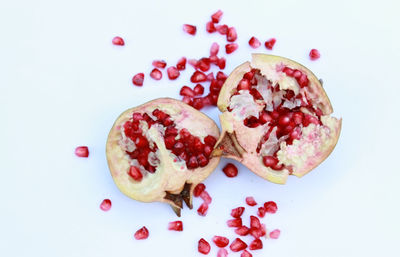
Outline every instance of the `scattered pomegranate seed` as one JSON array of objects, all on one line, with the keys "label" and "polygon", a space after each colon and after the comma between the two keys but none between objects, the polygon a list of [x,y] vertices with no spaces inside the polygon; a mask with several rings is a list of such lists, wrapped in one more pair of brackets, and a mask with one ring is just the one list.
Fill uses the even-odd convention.
[{"label": "scattered pomegranate seed", "polygon": [[216,246],[222,248],[226,247],[229,243],[229,239],[225,237],[221,236],[214,236],[212,239]]},{"label": "scattered pomegranate seed", "polygon": [[226,25],[218,25],[220,26],[216,26],[216,28],[219,34],[220,33],[222,35],[226,35],[228,33],[229,27]]},{"label": "scattered pomegranate seed", "polygon": [[210,22],[207,22],[206,27],[206,31],[210,33],[212,33],[216,32],[216,28],[213,22],[212,21],[208,21]]},{"label": "scattered pomegranate seed", "polygon": [[187,24],[184,24],[183,27],[184,32],[185,32],[191,35],[195,35],[197,30],[196,26],[191,25]]},{"label": "scattered pomegranate seed", "polygon": [[133,84],[137,86],[142,86],[144,81],[144,73],[137,73],[137,74],[133,76],[132,81]]},{"label": "scattered pomegranate seed", "polygon": [[231,243],[230,248],[233,252],[236,252],[241,251],[247,248],[247,244],[240,239],[238,238],[237,238]]},{"label": "scattered pomegranate seed", "polygon": [[204,99],[202,98],[194,98],[193,100],[193,104],[192,104],[195,109],[200,110],[204,107],[205,103],[204,105]]},{"label": "scattered pomegranate seed", "polygon": [[249,45],[253,48],[255,49],[261,46],[261,42],[256,38],[255,37],[251,37],[249,41]]},{"label": "scattered pomegranate seed", "polygon": [[189,105],[192,105],[193,102],[191,97],[185,96],[184,96],[182,100],[183,102]]},{"label": "scattered pomegranate seed", "polygon": [[240,227],[239,227],[235,229],[235,233],[241,236],[245,236],[249,234],[250,230],[251,229],[246,226],[242,226]]},{"label": "scattered pomegranate seed", "polygon": [[191,77],[190,79],[192,83],[195,83],[202,82],[206,81],[207,77],[204,73],[199,71],[195,71]]},{"label": "scattered pomegranate seed", "polygon": [[231,44],[226,44],[225,47],[226,53],[229,54],[230,54],[237,50],[238,46],[239,48],[238,44],[234,43],[229,43]]},{"label": "scattered pomegranate seed", "polygon": [[204,92],[204,88],[201,84],[197,84],[194,88],[193,90],[196,96],[197,95],[202,95]]},{"label": "scattered pomegranate seed", "polygon": [[140,181],[142,180],[143,176],[139,168],[135,167],[136,166],[131,166],[128,172],[128,175],[134,179],[134,180],[139,182]]},{"label": "scattered pomegranate seed", "polygon": [[185,57],[183,57],[179,59],[177,63],[176,68],[179,70],[184,70],[186,67],[186,61],[187,61]]},{"label": "scattered pomegranate seed", "polygon": [[223,169],[223,171],[227,177],[231,177],[229,178],[236,177],[238,175],[238,171],[237,167],[233,164],[232,163],[228,163],[228,165],[227,163]]},{"label": "scattered pomegranate seed", "polygon": [[124,41],[121,37],[117,36],[112,39],[112,44],[116,45],[123,46],[125,45]]},{"label": "scattered pomegranate seed", "polygon": [[222,249],[219,249],[217,253],[217,257],[227,257],[228,255],[228,251],[224,248],[220,248]]},{"label": "scattered pomegranate seed", "polygon": [[205,203],[210,204],[212,202],[212,198],[211,197],[208,193],[207,191],[203,190],[200,195],[200,197]]},{"label": "scattered pomegranate seed", "polygon": [[175,67],[172,66],[168,68],[167,71],[168,76],[170,80],[174,80],[178,78],[180,74],[179,70]]},{"label": "scattered pomegranate seed", "polygon": [[183,225],[182,221],[172,221],[174,222],[169,222],[168,226],[168,230],[177,231],[183,231]]},{"label": "scattered pomegranate seed", "polygon": [[265,217],[266,211],[264,207],[259,207],[258,210],[257,215],[261,218]]},{"label": "scattered pomegranate seed", "polygon": [[208,71],[210,68],[210,59],[208,58],[201,58],[198,62],[197,66],[198,68],[199,69],[204,72]]},{"label": "scattered pomegranate seed", "polygon": [[156,68],[155,68],[151,71],[150,76],[150,77],[156,80],[160,80],[162,78],[162,74],[161,71]]},{"label": "scattered pomegranate seed", "polygon": [[110,210],[112,205],[111,200],[107,199],[105,199],[101,202],[100,207],[100,209],[104,211],[106,211]]},{"label": "scattered pomegranate seed", "polygon": [[144,226],[143,227],[135,232],[134,236],[136,240],[140,240],[147,239],[149,235],[149,233],[148,229]]},{"label": "scattered pomegranate seed", "polygon": [[275,42],[276,44],[276,39],[274,38],[273,38],[269,39],[269,40],[265,42],[265,47],[270,50],[272,50],[274,46]]},{"label": "scattered pomegranate seed", "polygon": [[223,14],[224,13],[220,10],[219,10],[211,16],[212,22],[217,23],[219,22]]},{"label": "scattered pomegranate seed", "polygon": [[218,59],[217,65],[220,69],[224,69],[226,65],[226,59],[223,57],[222,57]]},{"label": "scattered pomegranate seed", "polygon": [[249,206],[253,206],[257,205],[257,203],[253,197],[246,197],[245,202],[246,200],[246,202]]},{"label": "scattered pomegranate seed", "polygon": [[227,223],[228,227],[242,227],[242,219],[240,218],[236,218],[234,219],[228,220]]},{"label": "scattered pomegranate seed", "polygon": [[244,212],[245,211],[245,207],[238,207],[231,210],[231,216],[235,218],[240,218]]},{"label": "scattered pomegranate seed", "polygon": [[152,63],[152,65],[156,68],[160,68],[162,69],[166,67],[167,63],[163,60],[154,60]]},{"label": "scattered pomegranate seed", "polygon": [[76,147],[75,151],[75,155],[79,157],[87,158],[89,155],[89,151],[87,146],[78,146],[80,147]]},{"label": "scattered pomegranate seed", "polygon": [[197,67],[198,61],[195,59],[189,59],[188,62],[193,68],[197,69]]},{"label": "scattered pomegranate seed", "polygon": [[183,86],[180,91],[180,95],[183,96],[185,96],[194,97],[195,95],[194,91],[189,87],[187,86]]},{"label": "scattered pomegranate seed", "polygon": [[206,186],[202,183],[198,184],[194,189],[194,192],[193,193],[195,197],[199,197],[201,193],[205,190]]},{"label": "scattered pomegranate seed", "polygon": [[269,237],[272,239],[278,239],[280,235],[280,230],[278,229],[276,229],[274,230],[269,233]]},{"label": "scattered pomegranate seed", "polygon": [[255,216],[251,215],[250,218],[250,227],[253,228],[261,228],[261,224],[259,219]]},{"label": "scattered pomegranate seed", "polygon": [[263,246],[262,241],[258,238],[254,240],[250,243],[249,248],[251,250],[258,250],[263,248]]},{"label": "scattered pomegranate seed", "polygon": [[265,203],[264,204],[264,209],[265,209],[267,213],[276,213],[278,208],[276,203],[273,201],[269,201]]},{"label": "scattered pomegranate seed", "polygon": [[232,42],[236,41],[237,37],[237,33],[235,28],[234,27],[230,27],[228,30],[227,35],[227,40],[228,42]]},{"label": "scattered pomegranate seed", "polygon": [[320,54],[318,50],[316,49],[312,49],[309,54],[310,59],[312,60],[316,60],[320,58]]},{"label": "scattered pomegranate seed", "polygon": [[218,54],[219,50],[219,44],[215,42],[214,42],[211,47],[210,50],[210,56],[216,56]]},{"label": "scattered pomegranate seed", "polygon": [[206,239],[201,238],[198,243],[198,251],[203,254],[207,255],[210,252],[211,248],[210,244],[205,240]]},{"label": "scattered pomegranate seed", "polygon": [[241,253],[240,257],[252,257],[252,254],[246,250],[245,250]]},{"label": "scattered pomegranate seed", "polygon": [[206,216],[208,209],[208,204],[206,203],[202,203],[198,209],[197,211],[200,216]]},{"label": "scattered pomegranate seed", "polygon": [[266,231],[264,223],[260,228],[250,228],[249,230],[249,234],[255,238],[259,238],[266,235]]}]

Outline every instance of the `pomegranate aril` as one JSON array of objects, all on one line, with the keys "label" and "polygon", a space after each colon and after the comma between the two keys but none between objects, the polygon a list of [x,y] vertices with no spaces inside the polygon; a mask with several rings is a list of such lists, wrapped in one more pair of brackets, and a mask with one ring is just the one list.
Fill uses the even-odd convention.
[{"label": "pomegranate aril", "polygon": [[267,201],[269,202],[265,202],[264,205],[264,209],[265,209],[267,213],[272,213],[272,214],[276,213],[278,208],[276,203],[273,201]]},{"label": "pomegranate aril", "polygon": [[192,156],[192,158],[191,156],[187,162],[187,167],[191,169],[194,169],[198,167],[199,166],[197,160],[198,159],[194,156]]},{"label": "pomegranate aril", "polygon": [[190,79],[192,83],[195,83],[202,82],[206,81],[207,77],[204,73],[199,71],[195,71],[191,77]]},{"label": "pomegranate aril", "polygon": [[183,86],[180,91],[180,95],[182,96],[186,96],[193,97],[195,96],[195,94],[193,90],[187,86]]},{"label": "pomegranate aril", "polygon": [[237,167],[233,164],[232,163],[228,163],[228,165],[227,163],[223,169],[224,174],[228,177],[236,177],[238,175],[238,171]]},{"label": "pomegranate aril", "polygon": [[200,154],[197,156],[197,160],[200,167],[205,167],[209,162],[209,161],[204,154]]},{"label": "pomegranate aril", "polygon": [[214,42],[211,47],[210,50],[210,56],[216,56],[218,54],[219,50],[219,44],[215,42]]},{"label": "pomegranate aril", "polygon": [[138,181],[138,182],[142,180],[143,176],[139,168],[138,168],[134,166],[130,166],[130,168],[128,172],[128,175],[136,181]]},{"label": "pomegranate aril", "polygon": [[210,72],[210,73],[206,75],[206,79],[207,81],[211,81],[215,79],[214,76],[213,72]]},{"label": "pomegranate aril", "polygon": [[209,157],[211,154],[213,150],[213,148],[207,145],[204,147],[204,153],[206,157]]},{"label": "pomegranate aril", "polygon": [[272,168],[277,166],[279,161],[278,159],[272,156],[264,156],[263,159],[263,163],[266,167],[270,167]]},{"label": "pomegranate aril", "polygon": [[171,126],[170,126],[166,128],[165,132],[165,136],[176,136],[178,135],[178,131],[175,127]]},{"label": "pomegranate aril", "polygon": [[263,246],[262,241],[258,238],[254,240],[250,243],[249,248],[251,250],[258,250],[263,248]]},{"label": "pomegranate aril", "polygon": [[212,202],[212,198],[211,197],[208,193],[207,191],[203,190],[200,195],[200,197],[206,204],[210,204]]},{"label": "pomegranate aril", "polygon": [[202,58],[198,61],[197,66],[197,68],[204,72],[208,71],[210,68],[210,59],[208,58]]},{"label": "pomegranate aril", "polygon": [[167,63],[163,60],[154,60],[152,63],[152,64],[155,68],[159,68],[164,69],[166,67]]},{"label": "pomegranate aril", "polygon": [[245,210],[245,208],[243,207],[238,207],[231,210],[231,216],[235,218],[240,218]]},{"label": "pomegranate aril", "polygon": [[261,42],[256,38],[255,37],[251,37],[249,41],[249,45],[253,48],[255,49],[261,46]]},{"label": "pomegranate aril", "polygon": [[184,70],[186,67],[186,61],[187,61],[185,57],[183,57],[179,59],[176,65],[176,68],[179,70]]},{"label": "pomegranate aril", "polygon": [[221,248],[226,247],[229,243],[229,239],[225,237],[221,236],[214,236],[212,239],[216,246]]},{"label": "pomegranate aril", "polygon": [[246,202],[249,206],[253,206],[257,205],[257,203],[253,197],[246,197],[245,202],[246,200]]},{"label": "pomegranate aril", "polygon": [[217,81],[218,80],[225,81],[227,79],[227,75],[221,71],[219,71],[216,76]]},{"label": "pomegranate aril", "polygon": [[249,234],[250,230],[251,229],[246,226],[242,226],[240,227],[239,227],[235,229],[235,233],[241,236],[245,236]]},{"label": "pomegranate aril", "polygon": [[188,62],[193,68],[197,69],[197,65],[198,61],[195,59],[189,59]]},{"label": "pomegranate aril", "polygon": [[264,111],[260,114],[259,118],[259,122],[262,124],[264,124],[268,122],[272,122],[273,120],[271,116],[265,111]]},{"label": "pomegranate aril", "polygon": [[193,90],[194,94],[198,96],[198,95],[202,95],[204,92],[204,88],[201,84],[197,84],[194,88]]},{"label": "pomegranate aril", "polygon": [[204,100],[201,98],[195,98],[194,97],[193,102],[192,104],[195,109],[199,110],[203,108],[204,106]]},{"label": "pomegranate aril", "polygon": [[184,24],[183,27],[183,31],[191,35],[195,35],[197,30],[196,26],[195,26],[188,24]]},{"label": "pomegranate aril", "polygon": [[178,157],[182,160],[184,160],[186,162],[188,160],[188,156],[186,152],[182,152]]},{"label": "pomegranate aril", "polygon": [[239,48],[238,44],[234,43],[229,43],[231,44],[226,44],[225,47],[226,53],[229,54],[230,54],[237,50],[238,46]]},{"label": "pomegranate aril", "polygon": [[179,157],[179,153],[180,154],[184,151],[184,147],[183,143],[179,142],[177,142],[174,146],[173,150],[174,154],[178,155]]},{"label": "pomegranate aril", "polygon": [[112,205],[111,200],[107,199],[105,199],[101,202],[100,207],[100,208],[102,211],[106,211],[110,210]]},{"label": "pomegranate aril", "polygon": [[89,151],[87,146],[79,146],[77,147],[76,147],[75,151],[75,155],[79,157],[87,158],[89,155]]},{"label": "pomegranate aril", "polygon": [[250,81],[246,79],[242,79],[239,83],[237,89],[238,91],[243,90],[250,90],[251,87],[250,82]]},{"label": "pomegranate aril", "polygon": [[217,139],[210,135],[207,135],[204,139],[205,144],[210,146],[213,147],[217,141]]},{"label": "pomegranate aril", "polygon": [[311,50],[309,54],[310,59],[312,60],[316,60],[320,58],[320,54],[318,50],[316,49],[311,49]]},{"label": "pomegranate aril", "polygon": [[139,73],[135,75],[134,75],[132,79],[132,83],[137,86],[142,86],[144,81],[144,73]]},{"label": "pomegranate aril", "polygon": [[227,35],[227,40],[228,42],[232,42],[236,41],[237,37],[237,33],[235,28],[234,27],[230,27],[228,30]]},{"label": "pomegranate aril", "polygon": [[172,221],[174,222],[169,222],[168,226],[168,230],[177,231],[183,231],[183,225],[182,221]]},{"label": "pomegranate aril", "polygon": [[172,66],[168,68],[167,71],[168,76],[170,80],[174,80],[178,78],[180,74],[179,70],[175,67]]},{"label": "pomegranate aril", "polygon": [[230,248],[233,252],[236,252],[241,251],[247,248],[247,244],[240,239],[238,238],[237,238],[231,243]]},{"label": "pomegranate aril", "polygon": [[118,36],[114,37],[112,40],[112,44],[122,46],[124,46],[125,43],[124,42],[123,38],[122,38]]},{"label": "pomegranate aril", "polygon": [[228,33],[229,27],[226,25],[220,25],[216,26],[216,28],[219,34],[220,33],[222,35],[226,35]]},{"label": "pomegranate aril", "polygon": [[187,103],[185,104],[192,105],[193,103],[192,98],[187,96],[185,96],[182,98],[182,102]]},{"label": "pomegranate aril", "polygon": [[175,143],[176,143],[175,136],[171,135],[172,136],[168,136],[164,138],[164,142],[167,149],[170,150],[174,147]]},{"label": "pomegranate aril", "polygon": [[224,69],[226,65],[226,59],[223,57],[222,57],[218,59],[217,65],[220,69]]},{"label": "pomegranate aril", "polygon": [[261,218],[265,217],[265,215],[266,211],[264,207],[259,207],[258,210],[257,215]]},{"label": "pomegranate aril", "polygon": [[221,80],[213,80],[212,82],[211,80],[210,87],[210,91],[211,93],[218,94],[220,91],[223,85],[223,81]]},{"label": "pomegranate aril", "polygon": [[210,33],[212,33],[216,32],[216,28],[213,22],[212,21],[208,21],[210,22],[207,22],[206,27],[206,31]]},{"label": "pomegranate aril", "polygon": [[207,255],[210,252],[211,248],[210,244],[205,240],[206,239],[201,238],[198,243],[198,251],[203,254]]},{"label": "pomegranate aril", "polygon": [[269,39],[269,40],[265,42],[265,47],[270,50],[272,50],[276,42],[276,39],[274,38],[273,38]]},{"label": "pomegranate aril", "polygon": [[265,229],[261,227],[262,228],[251,228],[250,227],[249,234],[255,238],[259,238],[266,235],[266,233]]},{"label": "pomegranate aril", "polygon": [[242,227],[242,219],[240,218],[236,218],[234,219],[228,220],[227,223],[228,227]]},{"label": "pomegranate aril", "polygon": [[257,229],[261,228],[261,224],[259,219],[255,216],[251,215],[250,218],[250,226],[251,228],[255,228]]},{"label": "pomegranate aril", "polygon": [[162,78],[162,74],[161,71],[156,68],[155,68],[151,71],[150,76],[150,77],[156,80],[160,80]]},{"label": "pomegranate aril", "polygon": [[224,13],[220,10],[219,10],[211,16],[212,22],[214,23],[218,23],[220,20],[223,14]]},{"label": "pomegranate aril", "polygon": [[193,194],[195,197],[199,197],[201,193],[205,190],[206,186],[202,183],[201,183],[197,185],[196,186],[194,189]]},{"label": "pomegranate aril", "polygon": [[300,78],[297,79],[297,81],[300,87],[303,88],[307,86],[308,86],[309,82],[309,81],[306,74],[302,74]]},{"label": "pomegranate aril", "polygon": [[272,231],[269,233],[269,238],[274,239],[278,239],[280,235],[280,230],[278,229],[276,229]]},{"label": "pomegranate aril", "polygon": [[252,254],[246,250],[245,250],[241,253],[240,257],[252,257]]},{"label": "pomegranate aril", "polygon": [[217,253],[217,257],[227,257],[228,255],[228,251],[224,248],[220,248],[222,249],[219,249]]},{"label": "pomegranate aril", "polygon": [[197,211],[200,216],[206,216],[208,209],[208,204],[206,203],[202,203],[198,209]]},{"label": "pomegranate aril", "polygon": [[143,227],[135,232],[134,236],[136,240],[140,240],[147,239],[149,235],[149,233],[148,229],[144,226]]}]

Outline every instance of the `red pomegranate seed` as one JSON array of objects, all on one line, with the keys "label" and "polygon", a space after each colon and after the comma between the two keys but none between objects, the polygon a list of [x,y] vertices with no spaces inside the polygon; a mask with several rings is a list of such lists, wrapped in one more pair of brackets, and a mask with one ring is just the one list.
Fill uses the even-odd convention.
[{"label": "red pomegranate seed", "polygon": [[224,69],[226,65],[226,59],[223,57],[222,57],[218,59],[217,65],[220,69]]},{"label": "red pomegranate seed", "polygon": [[210,81],[214,80],[214,76],[213,72],[209,72],[211,73],[207,74],[207,79],[205,80]]},{"label": "red pomegranate seed", "polygon": [[214,42],[211,47],[210,50],[210,56],[216,56],[218,54],[219,50],[219,44],[215,42]]},{"label": "red pomegranate seed", "polygon": [[216,246],[222,248],[226,247],[229,243],[229,239],[225,237],[221,236],[214,236],[212,239]]},{"label": "red pomegranate seed", "polygon": [[241,251],[247,248],[247,244],[240,239],[238,238],[237,238],[231,243],[230,248],[233,252],[236,252]]},{"label": "red pomegranate seed", "polygon": [[204,102],[203,98],[194,98],[193,100],[193,104],[192,104],[195,109],[200,110],[204,107]]},{"label": "red pomegranate seed", "polygon": [[123,46],[125,45],[124,41],[121,37],[117,36],[112,39],[112,43],[115,45]]},{"label": "red pomegranate seed", "polygon": [[231,177],[229,178],[236,177],[238,175],[238,171],[237,167],[233,164],[232,163],[228,163],[228,165],[227,163],[223,169],[223,171],[227,177]]},{"label": "red pomegranate seed", "polygon": [[258,210],[257,215],[261,218],[265,217],[266,211],[264,207],[259,207]]},{"label": "red pomegranate seed", "polygon": [[208,193],[207,191],[203,190],[200,195],[200,197],[205,203],[210,204],[212,202],[212,198],[211,197]]},{"label": "red pomegranate seed", "polygon": [[263,246],[262,241],[258,238],[254,240],[250,243],[249,248],[251,250],[258,250],[263,248]]},{"label": "red pomegranate seed", "polygon": [[184,57],[183,57],[179,59],[177,63],[176,68],[179,70],[184,70],[186,67],[186,63],[187,59]]},{"label": "red pomegranate seed", "polygon": [[192,98],[187,96],[184,96],[182,99],[183,102],[189,105],[192,105],[193,103]]},{"label": "red pomegranate seed", "polygon": [[220,26],[216,26],[216,28],[219,34],[220,33],[222,35],[226,35],[228,33],[229,27],[226,25],[218,25]]},{"label": "red pomegranate seed", "polygon": [[244,212],[245,211],[245,207],[238,207],[231,210],[231,216],[235,218],[240,218]]},{"label": "red pomegranate seed", "polygon": [[209,158],[208,160],[204,154],[199,154],[197,157],[198,162],[200,167],[205,167],[209,162]]},{"label": "red pomegranate seed", "polygon": [[239,227],[235,229],[235,233],[241,236],[245,236],[249,234],[250,230],[247,226],[242,226],[240,227]]},{"label": "red pomegranate seed", "polygon": [[205,190],[206,186],[202,183],[199,184],[195,186],[197,187],[194,188],[194,192],[193,193],[195,197],[199,197],[201,193]]},{"label": "red pomegranate seed", "polygon": [[207,135],[204,139],[205,144],[210,146],[213,147],[217,141],[217,139],[210,135]]},{"label": "red pomegranate seed", "polygon": [[239,83],[237,89],[238,91],[243,90],[250,90],[251,86],[250,81],[247,79],[243,78]]},{"label": "red pomegranate seed", "polygon": [[219,10],[211,16],[212,22],[217,23],[219,22],[223,14],[224,13],[220,10]]},{"label": "red pomegranate seed", "polygon": [[198,209],[197,211],[200,216],[206,216],[208,209],[208,204],[206,203],[202,203]]},{"label": "red pomegranate seed", "polygon": [[237,50],[238,46],[239,48],[238,44],[234,43],[229,43],[231,44],[226,44],[225,47],[226,53],[229,54],[230,54]]},{"label": "red pomegranate seed", "polygon": [[188,62],[193,68],[197,69],[197,67],[198,61],[195,59],[189,59]]},{"label": "red pomegranate seed", "polygon": [[219,249],[217,253],[217,257],[227,257],[228,255],[228,251],[224,248],[220,248],[222,249]]},{"label": "red pomegranate seed", "polygon": [[194,88],[193,90],[195,95],[202,95],[204,92],[204,88],[201,84],[197,84]]},{"label": "red pomegranate seed", "polygon": [[128,175],[134,179],[134,180],[139,182],[140,181],[142,180],[143,176],[139,168],[138,168],[134,166],[130,166],[130,168],[128,172]]},{"label": "red pomegranate seed", "polygon": [[210,33],[212,33],[216,32],[216,28],[213,22],[212,21],[208,21],[210,22],[207,22],[206,27],[206,31]]},{"label": "red pomegranate seed", "polygon": [[163,60],[154,60],[152,63],[152,65],[156,68],[160,68],[162,69],[166,67],[167,63]]},{"label": "red pomegranate seed", "polygon": [[275,42],[276,44],[276,39],[274,38],[273,38],[269,39],[269,40],[265,42],[265,47],[270,50],[272,50],[274,46]]},{"label": "red pomegranate seed", "polygon": [[227,75],[220,71],[219,71],[216,76],[216,79],[219,80],[225,81],[227,77]]},{"label": "red pomegranate seed", "polygon": [[197,30],[196,26],[191,25],[187,24],[184,24],[183,27],[183,31],[191,35],[195,35]]},{"label": "red pomegranate seed", "polygon": [[183,231],[183,225],[182,221],[172,221],[174,222],[169,222],[168,226],[168,230],[177,231]]},{"label": "red pomegranate seed", "polygon": [[106,211],[110,210],[112,205],[111,200],[107,199],[105,199],[101,202],[100,207],[100,209],[104,211]]},{"label": "red pomegranate seed", "polygon": [[316,60],[320,58],[320,54],[318,50],[316,49],[312,49],[309,54],[310,59],[312,60]]},{"label": "red pomegranate seed", "polygon": [[210,252],[211,248],[210,244],[205,240],[206,239],[201,238],[198,243],[198,251],[203,254],[207,255]]},{"label": "red pomegranate seed", "polygon": [[261,228],[250,228],[249,230],[249,234],[255,238],[259,238],[266,235],[265,234],[266,232]]},{"label": "red pomegranate seed", "polygon": [[237,37],[237,33],[235,28],[234,27],[230,27],[228,30],[227,35],[227,40],[228,42],[232,42],[236,41]]},{"label": "red pomegranate seed", "polygon": [[246,250],[245,250],[241,253],[240,257],[252,257],[252,254]]},{"label": "red pomegranate seed", "polygon": [[193,90],[187,86],[183,86],[180,91],[180,95],[182,96],[186,96],[193,97],[195,96],[195,94]]},{"label": "red pomegranate seed", "polygon": [[136,240],[140,240],[147,239],[149,235],[149,233],[148,229],[144,226],[143,227],[135,232],[134,236]]},{"label": "red pomegranate seed", "polygon": [[150,77],[156,80],[160,80],[162,78],[162,74],[161,71],[156,68],[155,68],[151,71],[150,76]]},{"label": "red pomegranate seed", "polygon": [[210,59],[208,58],[202,58],[198,61],[197,65],[198,69],[199,69],[204,72],[208,71],[210,68]]},{"label": "red pomegranate seed", "polygon": [[279,160],[276,158],[272,156],[264,156],[263,159],[263,164],[267,167],[274,167],[278,164]]},{"label": "red pomegranate seed", "polygon": [[245,202],[246,200],[246,202],[249,206],[253,206],[257,205],[257,203],[253,197],[246,197]]},{"label": "red pomegranate seed", "polygon": [[251,37],[248,43],[249,43],[250,46],[255,49],[261,46],[261,42],[255,37]]},{"label": "red pomegranate seed", "polygon": [[278,229],[276,229],[274,230],[269,233],[269,237],[272,239],[278,239],[280,235],[280,230]]},{"label": "red pomegranate seed", "polygon": [[261,224],[259,219],[255,216],[252,216],[251,214],[250,219],[250,226],[251,228],[255,228],[257,229],[261,228]]},{"label": "red pomegranate seed", "polygon": [[76,147],[75,151],[75,155],[79,157],[82,157],[87,158],[89,155],[89,151],[87,146],[78,146],[80,147]]},{"label": "red pomegranate seed", "polygon": [[191,77],[190,79],[192,83],[197,83],[206,81],[207,77],[204,73],[199,71],[195,71]]},{"label": "red pomegranate seed", "polygon": [[242,227],[242,219],[240,218],[236,218],[234,219],[228,220],[227,223],[228,227]]},{"label": "red pomegranate seed", "polygon": [[269,201],[264,203],[264,207],[267,213],[276,213],[278,208],[276,203],[273,201]]},{"label": "red pomegranate seed", "polygon": [[168,68],[167,71],[168,76],[170,80],[174,80],[178,78],[180,74],[179,70],[176,67],[172,66]]},{"label": "red pomegranate seed", "polygon": [[132,83],[137,86],[142,86],[144,81],[144,73],[139,73],[135,75],[134,75],[132,79]]}]

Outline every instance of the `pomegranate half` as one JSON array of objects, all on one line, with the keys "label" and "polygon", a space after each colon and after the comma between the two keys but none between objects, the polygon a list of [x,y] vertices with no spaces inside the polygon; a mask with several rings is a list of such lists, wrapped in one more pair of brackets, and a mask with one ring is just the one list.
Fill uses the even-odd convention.
[{"label": "pomegranate half", "polygon": [[218,165],[220,157],[211,157],[213,148],[220,134],[219,129],[213,120],[190,106],[180,101],[167,98],[160,98],[127,110],[120,115],[115,122],[109,134],[106,147],[106,153],[110,172],[118,188],[126,195],[136,200],[144,202],[152,202],[156,201],[169,203],[179,217],[183,202],[192,209],[192,197],[195,186],[205,179]]},{"label": "pomegranate half", "polygon": [[236,68],[227,79],[222,88],[218,100],[218,107],[222,113],[220,117],[222,132],[212,156],[222,156],[238,160],[259,176],[276,183],[284,184],[290,174],[301,177],[316,167],[330,154],[337,143],[341,128],[341,120],[330,116],[333,111],[331,104],[320,82],[312,72],[300,64],[286,58],[263,54],[253,54],[251,62],[244,63]]}]

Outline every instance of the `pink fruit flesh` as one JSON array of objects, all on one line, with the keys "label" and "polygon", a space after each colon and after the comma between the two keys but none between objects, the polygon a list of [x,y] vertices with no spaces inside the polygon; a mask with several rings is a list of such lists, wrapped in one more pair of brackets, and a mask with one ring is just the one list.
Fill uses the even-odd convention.
[{"label": "pink fruit flesh", "polygon": [[247,244],[240,239],[238,238],[237,238],[231,243],[230,248],[233,252],[236,252],[241,251],[247,248]]},{"label": "pink fruit flesh", "polygon": [[276,203],[273,201],[269,201],[265,203],[264,204],[264,208],[267,213],[276,213],[278,208]]},{"label": "pink fruit flesh", "polygon": [[197,185],[194,189],[193,195],[196,197],[199,197],[204,190],[205,190],[206,186],[202,183],[201,183]]},{"label": "pink fruit flesh", "polygon": [[234,218],[240,218],[244,212],[245,210],[245,208],[243,207],[239,207],[232,209],[231,214],[231,216]]},{"label": "pink fruit flesh", "polygon": [[169,67],[167,70],[167,73],[170,80],[174,80],[178,78],[180,74],[179,70],[175,67],[171,66],[173,67]]},{"label": "pink fruit flesh", "polygon": [[218,23],[220,20],[223,14],[224,13],[220,10],[219,10],[211,16],[212,22],[214,23]]},{"label": "pink fruit flesh", "polygon": [[253,206],[257,205],[257,203],[253,197],[246,197],[245,202],[246,200],[246,202],[249,206]]},{"label": "pink fruit flesh", "polygon": [[312,60],[316,60],[320,58],[320,54],[318,50],[316,49],[312,49],[309,54],[310,59]]},{"label": "pink fruit flesh", "polygon": [[249,43],[250,46],[255,49],[261,46],[261,42],[256,38],[255,37],[251,37],[248,43]]},{"label": "pink fruit flesh", "polygon": [[242,219],[240,218],[237,218],[229,220],[227,222],[228,227],[241,227],[242,225]]},{"label": "pink fruit flesh", "polygon": [[142,86],[144,81],[144,73],[137,73],[137,74],[133,76],[132,81],[133,84],[137,86]]},{"label": "pink fruit flesh", "polygon": [[87,146],[78,146],[80,147],[76,147],[75,151],[75,155],[79,157],[87,158],[89,155],[89,151]]},{"label": "pink fruit flesh", "polygon": [[198,251],[203,254],[207,255],[210,252],[211,248],[210,244],[205,240],[206,239],[201,238],[198,243]]},{"label": "pink fruit flesh", "polygon": [[217,253],[217,257],[227,257],[228,255],[228,251],[224,248],[220,248],[222,249],[219,249]]},{"label": "pink fruit flesh", "polygon": [[125,44],[123,39],[121,37],[117,36],[112,39],[112,43],[115,45],[123,46]]},{"label": "pink fruit flesh", "polygon": [[195,35],[197,30],[196,28],[197,27],[192,25],[186,24],[184,24],[183,27],[183,31],[191,35]]},{"label": "pink fruit flesh", "polygon": [[225,237],[221,236],[214,236],[212,239],[216,246],[221,248],[226,247],[229,243],[229,239]]},{"label": "pink fruit flesh", "polygon": [[160,68],[162,69],[166,67],[167,63],[163,60],[154,60],[152,63],[152,65],[156,68]]},{"label": "pink fruit flesh", "polygon": [[106,211],[110,210],[112,205],[111,200],[107,199],[105,199],[101,202],[100,207],[100,209],[104,211]]},{"label": "pink fruit flesh", "polygon": [[251,229],[246,226],[242,226],[240,227],[239,227],[235,229],[235,233],[241,236],[245,236],[249,234],[250,230]]},{"label": "pink fruit flesh", "polygon": [[258,238],[254,240],[250,243],[249,248],[251,250],[258,250],[263,248],[263,244],[261,240]]},{"label": "pink fruit flesh", "polygon": [[280,230],[278,229],[276,229],[274,230],[269,233],[269,237],[272,239],[278,239],[280,235]]},{"label": "pink fruit flesh", "polygon": [[208,209],[208,204],[206,203],[202,203],[198,209],[197,211],[200,216],[206,216]]},{"label": "pink fruit flesh", "polygon": [[172,221],[174,222],[170,222],[168,225],[168,230],[177,231],[183,231],[183,225],[182,221]]},{"label": "pink fruit flesh", "polygon": [[160,80],[162,78],[162,74],[161,71],[156,68],[155,68],[151,71],[150,76],[150,77],[156,80]]},{"label": "pink fruit flesh", "polygon": [[274,38],[273,38],[269,39],[269,40],[265,42],[265,47],[270,50],[272,50],[276,42],[276,39]]},{"label": "pink fruit flesh", "polygon": [[230,54],[237,50],[239,46],[237,45],[239,44],[233,43],[229,43],[231,44],[226,44],[225,47],[226,53],[229,54]]},{"label": "pink fruit flesh", "polygon": [[227,163],[223,169],[224,174],[228,177],[233,178],[231,177],[236,177],[238,175],[238,171],[237,167],[233,164],[232,163],[228,163],[228,165]]},{"label": "pink fruit flesh", "polygon": [[246,250],[245,250],[241,253],[240,257],[252,257],[252,254]]},{"label": "pink fruit flesh", "polygon": [[135,232],[134,237],[136,240],[140,240],[147,239],[149,235],[149,233],[148,229],[144,226],[143,227]]}]

